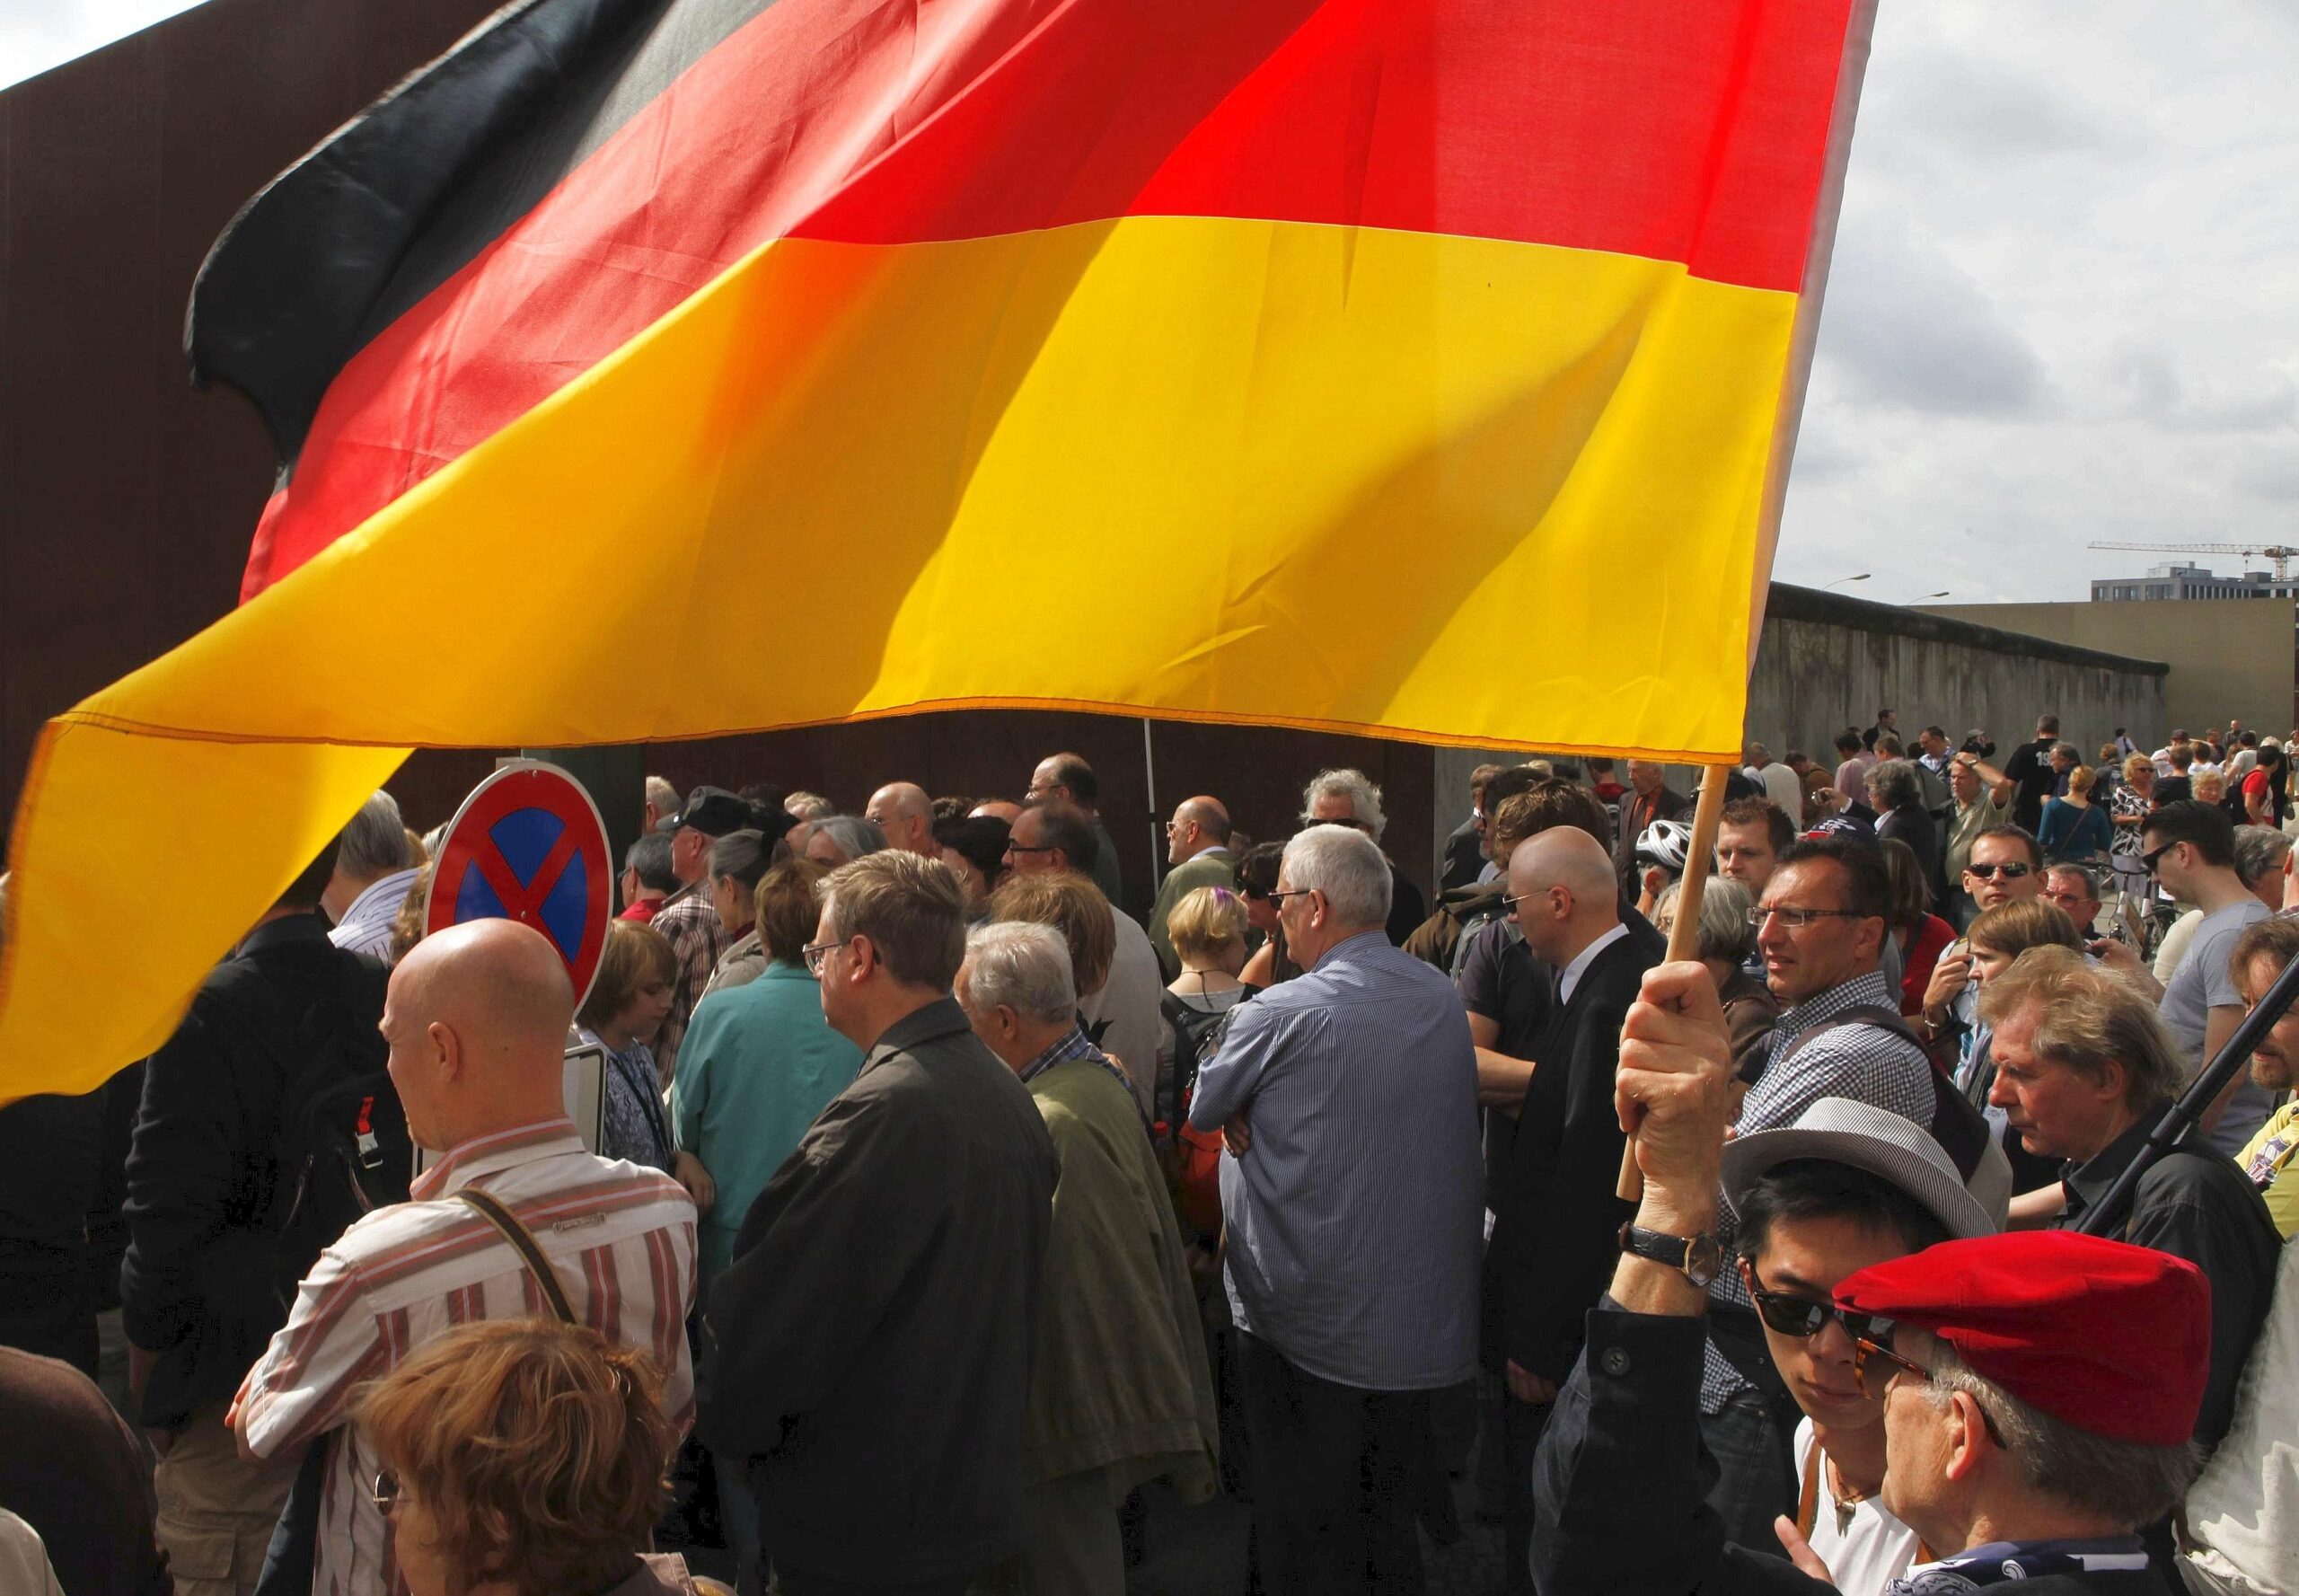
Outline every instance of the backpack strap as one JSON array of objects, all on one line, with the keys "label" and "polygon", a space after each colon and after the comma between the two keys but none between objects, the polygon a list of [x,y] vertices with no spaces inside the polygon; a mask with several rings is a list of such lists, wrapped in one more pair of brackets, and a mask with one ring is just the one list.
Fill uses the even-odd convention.
[{"label": "backpack strap", "polygon": [[1832,1030],[1847,1026],[1861,1025],[1888,1031],[1907,1041],[1927,1062],[1926,1068],[1933,1087],[1933,1110],[1924,1128],[1939,1142],[1966,1182],[1972,1178],[1994,1138],[1983,1114],[1950,1081],[1931,1066],[1923,1041],[1898,1011],[1877,1005],[1860,1005],[1846,1009],[1797,1034],[1776,1063],[1784,1063],[1812,1041]]},{"label": "backpack strap", "polygon": [[579,1323],[570,1308],[555,1272],[530,1231],[506,1206],[483,1191],[464,1187],[454,1195],[489,1221],[519,1255],[559,1320],[570,1325]]},{"label": "backpack strap", "polygon": [[1784,1063],[1811,1042],[1832,1030],[1853,1025],[1863,1025],[1889,1031],[1904,1038],[1921,1052],[1924,1046],[1922,1039],[1898,1011],[1882,1006],[1863,1004],[1848,1008],[1798,1033],[1778,1062]]}]

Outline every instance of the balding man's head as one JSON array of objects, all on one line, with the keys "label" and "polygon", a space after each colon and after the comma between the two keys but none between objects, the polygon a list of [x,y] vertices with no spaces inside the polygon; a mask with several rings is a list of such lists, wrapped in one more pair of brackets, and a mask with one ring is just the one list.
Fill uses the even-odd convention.
[{"label": "balding man's head", "polygon": [[874,793],[866,809],[865,817],[881,826],[890,848],[938,859],[940,850],[931,836],[932,802],[923,789],[912,782],[894,782],[883,787]]},{"label": "balding man's head", "polygon": [[1184,799],[1167,825],[1169,863],[1179,865],[1211,849],[1228,845],[1232,829],[1226,808],[1213,797],[1202,795]]},{"label": "balding man's head", "polygon": [[1589,943],[1617,923],[1617,881],[1609,855],[1601,844],[1577,826],[1558,826],[1530,836],[1516,846],[1508,864],[1509,895],[1517,900],[1515,914],[1530,951],[1561,969]]},{"label": "balding man's head", "polygon": [[417,945],[392,972],[381,1028],[390,1048],[390,1068],[418,1143],[443,1152],[472,1137],[563,1112],[562,1059],[575,999],[563,962],[542,934],[510,920],[481,920],[436,933]]}]

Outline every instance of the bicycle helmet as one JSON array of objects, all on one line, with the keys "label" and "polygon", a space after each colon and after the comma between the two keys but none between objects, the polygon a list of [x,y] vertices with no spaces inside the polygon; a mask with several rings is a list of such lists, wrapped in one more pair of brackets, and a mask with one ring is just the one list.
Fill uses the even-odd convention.
[{"label": "bicycle helmet", "polygon": [[1639,835],[1635,848],[1635,859],[1639,864],[1658,866],[1679,875],[1685,870],[1690,850],[1692,833],[1689,826],[1679,821],[1663,819],[1652,822]]}]

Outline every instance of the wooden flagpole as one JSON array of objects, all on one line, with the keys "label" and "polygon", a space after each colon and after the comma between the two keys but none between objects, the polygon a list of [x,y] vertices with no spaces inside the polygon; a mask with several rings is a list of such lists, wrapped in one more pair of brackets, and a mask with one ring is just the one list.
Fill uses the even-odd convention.
[{"label": "wooden flagpole", "polygon": [[[1671,963],[1697,959],[1699,919],[1705,883],[1711,870],[1726,784],[1732,767],[1726,765],[1708,766],[1697,798],[1685,871],[1680,878],[1675,920],[1669,934],[1665,957]],[[1616,1191],[1622,1200],[1640,1202],[1644,1186],[1636,1159],[1635,1132],[1630,1130]]]}]

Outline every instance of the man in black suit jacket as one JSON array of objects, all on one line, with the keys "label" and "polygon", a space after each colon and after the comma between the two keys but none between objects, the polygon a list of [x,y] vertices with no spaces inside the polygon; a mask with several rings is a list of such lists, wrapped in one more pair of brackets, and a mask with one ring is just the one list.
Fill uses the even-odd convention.
[{"label": "man in black suit jacket", "polygon": [[1511,855],[1508,880],[1526,947],[1556,982],[1556,1003],[1532,1052],[1537,1065],[1522,1101],[1485,1261],[1484,1303],[1487,1356],[1506,1373],[1506,1539],[1510,1591],[1530,1591],[1528,1556],[1532,1520],[1529,1484],[1532,1457],[1558,1389],[1581,1353],[1587,1312],[1595,1306],[1618,1257],[1617,1230],[1634,1207],[1615,1196],[1625,1140],[1613,1104],[1621,1025],[1657,955],[1623,923],[1610,861],[1603,846],[1578,827],[1560,826],[1528,838]]}]

